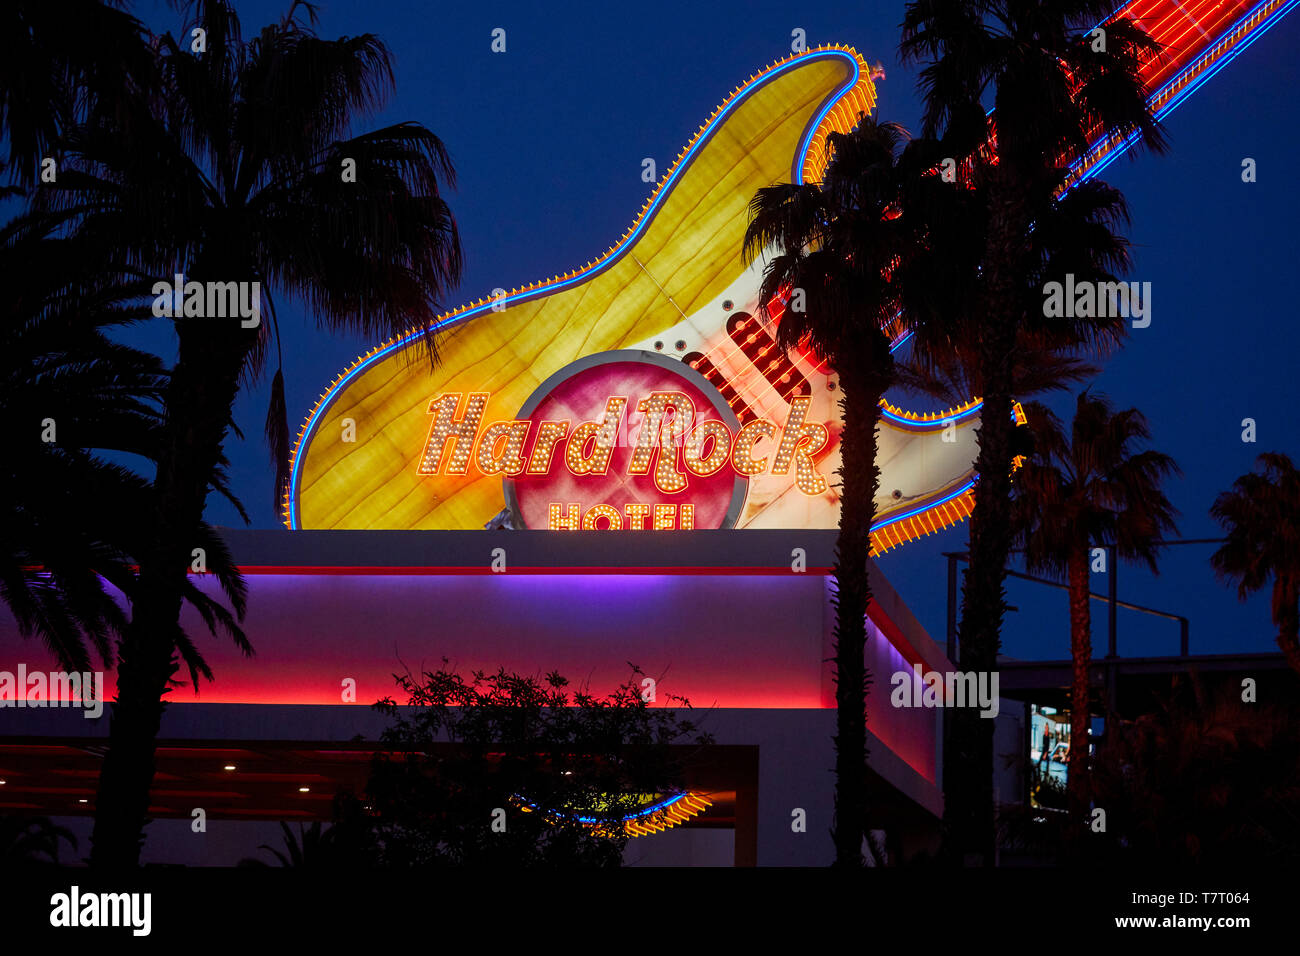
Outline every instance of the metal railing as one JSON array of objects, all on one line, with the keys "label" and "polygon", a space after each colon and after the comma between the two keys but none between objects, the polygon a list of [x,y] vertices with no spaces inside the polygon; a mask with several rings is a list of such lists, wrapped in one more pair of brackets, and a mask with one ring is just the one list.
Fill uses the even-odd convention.
[{"label": "metal railing", "polygon": [[[1121,608],[1180,622],[1179,657],[1189,657],[1189,620],[1184,616],[1124,601],[1118,600],[1118,562],[1114,545],[1102,545],[1107,552],[1108,590],[1106,594],[1090,591],[1089,595],[1092,600],[1105,602],[1108,606],[1108,634],[1106,659],[1118,659],[1118,609]],[[957,613],[958,601],[958,561],[969,561],[969,552],[942,552],[948,563],[947,600],[947,654],[950,661],[956,663],[959,650]],[[1069,591],[1069,586],[1063,582],[1008,569],[1005,575]],[[1206,539],[1198,538],[1161,540],[1152,543],[1159,546],[1222,544],[1226,539]],[[1022,554],[1023,550],[1014,548],[1008,554]]]}]

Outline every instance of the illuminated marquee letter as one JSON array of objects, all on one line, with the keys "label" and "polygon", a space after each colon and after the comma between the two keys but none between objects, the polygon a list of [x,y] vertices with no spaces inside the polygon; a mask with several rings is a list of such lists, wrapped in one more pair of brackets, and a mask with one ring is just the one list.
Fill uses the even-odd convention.
[{"label": "illuminated marquee letter", "polygon": [[[630,475],[644,475],[648,473],[651,459],[657,446],[659,452],[654,479],[656,487],[663,493],[670,494],[684,490],[687,484],[685,477],[677,468],[678,450],[693,423],[695,408],[689,396],[680,392],[655,392],[638,403],[638,411],[644,412],[645,416],[628,470]],[[665,414],[669,409],[673,412],[671,419]]]},{"label": "illuminated marquee letter", "polygon": [[773,475],[786,475],[792,459],[796,465],[796,483],[800,491],[809,496],[818,496],[827,490],[826,480],[817,472],[811,456],[821,451],[829,441],[829,434],[825,426],[819,423],[806,423],[805,419],[811,402],[810,396],[803,395],[792,398],[791,407],[772,469]]},{"label": "illuminated marquee letter", "polygon": [[628,529],[638,531],[645,530],[645,519],[649,515],[651,510],[649,504],[633,502],[625,505],[625,511],[628,520],[627,525]]},{"label": "illuminated marquee letter", "polygon": [[567,435],[570,423],[569,419],[561,421],[545,421],[540,425],[527,468],[527,474],[532,475],[549,474],[555,445]]},{"label": "illuminated marquee letter", "polygon": [[467,473],[468,463],[490,393],[482,392],[470,393],[463,417],[457,420],[456,414],[462,393],[457,392],[443,394],[430,403],[428,412],[435,415],[417,472],[421,475],[437,475],[448,439],[454,443],[446,474],[463,475]]},{"label": "illuminated marquee letter", "polygon": [[778,429],[768,421],[755,420],[749,422],[742,427],[735,440],[732,452],[732,467],[739,473],[746,476],[752,476],[760,474],[767,469],[767,456],[757,460],[753,459],[752,454],[754,445],[763,438],[774,438]]},{"label": "illuminated marquee letter", "polygon": [[804,447],[802,443],[796,447],[795,455],[796,467],[796,484],[800,491],[810,497],[820,496],[826,492],[828,487],[826,480],[818,471],[812,457],[824,449],[829,440],[829,432],[822,423],[811,423],[803,425],[803,434],[809,440],[808,447]]},{"label": "illuminated marquee letter", "polygon": [[[731,449],[731,431],[722,421],[706,420],[697,427],[683,449],[683,461],[688,471],[700,477],[708,477],[719,471],[729,460]],[[703,454],[705,447],[709,445],[711,439],[712,443],[707,457]]]},{"label": "illuminated marquee letter", "polygon": [[563,515],[562,505],[558,503],[550,503],[548,510],[548,524],[550,530],[578,530],[580,526],[579,514],[580,510],[580,505],[576,503],[571,503],[567,505],[568,516]]},{"label": "illuminated marquee letter", "polygon": [[[483,475],[494,475],[502,472],[511,477],[521,474],[525,466],[522,451],[532,425],[528,419],[494,423],[485,429],[479,440],[476,461],[477,468]],[[500,455],[495,454],[496,446],[503,441],[505,445]]]},{"label": "illuminated marquee letter", "polygon": [[622,526],[622,517],[616,508],[604,503],[593,505],[582,518],[582,530],[598,530],[598,521],[601,517],[607,519],[607,530],[619,530]]},{"label": "illuminated marquee letter", "polygon": [[654,504],[654,531],[671,530],[676,526],[677,504]]},{"label": "illuminated marquee letter", "polygon": [[[627,398],[615,395],[608,399],[603,420],[599,422],[586,422],[575,428],[567,443],[565,460],[569,471],[575,476],[606,475]],[[591,456],[585,455],[588,443],[593,444]]]}]

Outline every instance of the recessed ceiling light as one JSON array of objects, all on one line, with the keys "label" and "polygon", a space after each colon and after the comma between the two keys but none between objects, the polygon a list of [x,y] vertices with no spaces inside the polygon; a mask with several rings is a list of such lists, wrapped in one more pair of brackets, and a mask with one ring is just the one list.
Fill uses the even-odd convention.
[{"label": "recessed ceiling light", "polygon": [[237,769],[235,765],[231,764],[226,764],[223,769],[226,771],[234,771]]},{"label": "recessed ceiling light", "polygon": [[78,803],[84,804],[88,803],[88,799],[79,799]]},{"label": "recessed ceiling light", "polygon": [[7,781],[0,779],[0,785],[5,785]]},{"label": "recessed ceiling light", "polygon": [[304,786],[299,788],[299,792],[304,793],[305,793],[309,792],[310,788]]}]

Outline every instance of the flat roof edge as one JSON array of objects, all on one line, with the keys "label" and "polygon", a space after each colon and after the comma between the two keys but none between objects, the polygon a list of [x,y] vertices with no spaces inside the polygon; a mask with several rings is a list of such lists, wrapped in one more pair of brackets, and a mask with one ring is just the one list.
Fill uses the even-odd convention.
[{"label": "flat roof edge", "polygon": [[220,528],[220,533],[238,564],[246,573],[491,573],[528,571],[558,573],[795,573],[801,561],[806,573],[827,574],[834,563],[835,529],[795,530],[590,531],[484,530],[480,531],[254,530]]}]

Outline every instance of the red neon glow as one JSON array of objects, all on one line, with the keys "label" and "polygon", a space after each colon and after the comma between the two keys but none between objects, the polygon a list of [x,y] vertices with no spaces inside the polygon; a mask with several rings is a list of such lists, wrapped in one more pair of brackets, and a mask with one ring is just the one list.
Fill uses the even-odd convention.
[{"label": "red neon glow", "polygon": [[[596,692],[608,692],[629,677],[628,660],[657,680],[662,702],[668,694],[686,695],[705,721],[710,708],[829,710],[835,704],[829,661],[832,655],[825,578],[817,573],[792,574],[787,567],[782,575],[597,574],[472,575],[463,571],[441,577],[364,573],[288,574],[270,569],[250,578],[246,632],[257,654],[246,658],[229,641],[211,638],[195,613],[187,608],[181,621],[215,672],[216,683],[178,689],[167,697],[171,703],[349,706],[361,709],[396,690],[392,674],[435,669],[445,657],[458,672],[503,667],[519,673],[542,675],[554,669]],[[869,720],[872,733],[927,779],[933,776],[933,713],[890,709],[881,694]],[[888,672],[924,661],[878,606],[871,607],[870,665],[884,687]],[[0,670],[15,672],[24,661],[28,671],[58,669],[42,644],[19,638],[16,624],[0,609]],[[104,673],[104,693],[110,700],[117,690],[112,670]],[[345,700],[346,681],[355,681],[355,696]],[[200,588],[216,588],[213,582],[199,578]]]}]

